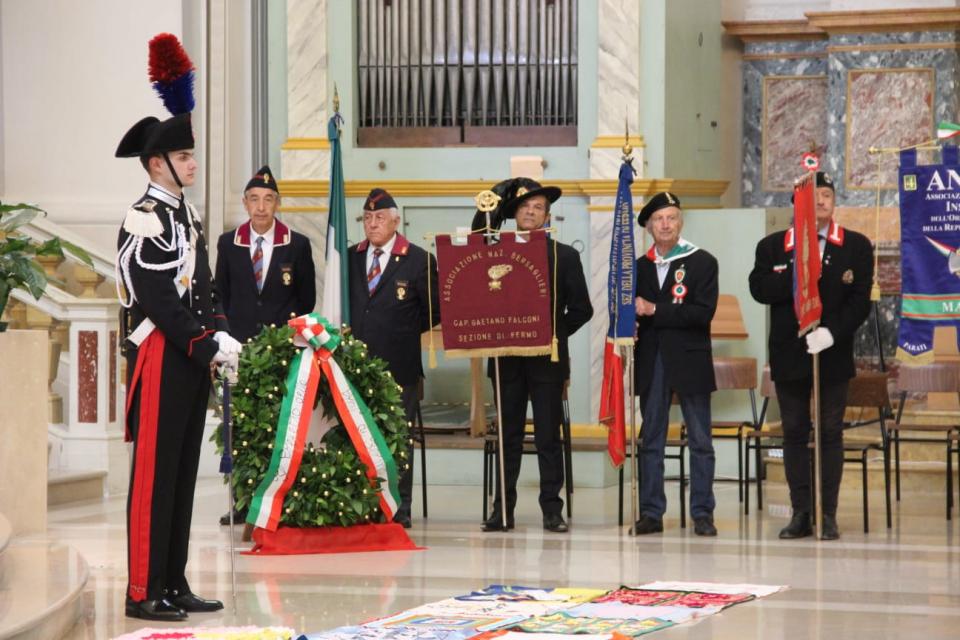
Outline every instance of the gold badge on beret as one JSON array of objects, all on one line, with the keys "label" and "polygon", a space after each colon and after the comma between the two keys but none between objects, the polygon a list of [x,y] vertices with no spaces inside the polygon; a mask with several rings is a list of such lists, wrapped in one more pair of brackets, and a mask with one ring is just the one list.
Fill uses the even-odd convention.
[{"label": "gold badge on beret", "polygon": [[852,284],[854,281],[854,275],[852,270],[848,268],[842,275],[842,282],[845,284]]}]

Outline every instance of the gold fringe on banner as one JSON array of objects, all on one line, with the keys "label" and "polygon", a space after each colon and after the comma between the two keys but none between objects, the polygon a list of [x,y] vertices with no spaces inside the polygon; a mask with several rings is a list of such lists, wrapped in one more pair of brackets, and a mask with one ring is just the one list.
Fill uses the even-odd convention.
[{"label": "gold fringe on banner", "polygon": [[551,356],[551,362],[559,362],[557,327],[557,302],[558,294],[557,290],[558,258],[558,254],[557,245],[558,241],[553,240],[553,310],[552,317],[553,333],[550,352]]},{"label": "gold fringe on banner", "polygon": [[516,347],[502,347],[483,349],[453,349],[444,351],[446,357],[455,358],[475,358],[509,356],[533,356],[546,355],[551,353],[551,344],[540,346]]}]

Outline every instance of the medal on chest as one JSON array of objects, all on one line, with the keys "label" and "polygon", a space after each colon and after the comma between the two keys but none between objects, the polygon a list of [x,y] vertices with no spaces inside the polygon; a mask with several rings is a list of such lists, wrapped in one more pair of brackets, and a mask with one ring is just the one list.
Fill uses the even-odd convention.
[{"label": "medal on chest", "polygon": [[675,283],[672,288],[671,291],[673,297],[672,304],[681,304],[688,293],[688,287],[683,282],[685,275],[685,269],[682,264],[674,273],[674,277]]}]

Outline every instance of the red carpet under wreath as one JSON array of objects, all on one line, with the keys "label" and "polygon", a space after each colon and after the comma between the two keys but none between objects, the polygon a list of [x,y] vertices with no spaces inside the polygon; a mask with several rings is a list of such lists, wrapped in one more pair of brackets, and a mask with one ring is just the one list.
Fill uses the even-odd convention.
[{"label": "red carpet under wreath", "polygon": [[242,553],[260,555],[286,555],[328,553],[348,553],[378,551],[421,550],[409,537],[401,525],[395,523],[354,525],[350,527],[325,527],[307,528],[279,527],[275,533],[262,528],[254,528],[253,533],[254,545],[252,549]]}]

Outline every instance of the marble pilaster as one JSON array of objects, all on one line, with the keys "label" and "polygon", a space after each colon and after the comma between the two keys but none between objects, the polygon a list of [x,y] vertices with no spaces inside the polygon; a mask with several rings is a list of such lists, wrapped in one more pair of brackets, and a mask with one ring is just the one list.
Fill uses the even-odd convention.
[{"label": "marble pilaster", "polygon": [[[599,25],[597,95],[602,97],[597,103],[597,141],[590,147],[590,179],[617,180],[622,154],[621,145],[627,124],[635,135],[640,124],[640,64],[637,44],[640,32],[641,4],[631,0],[600,0],[598,9]],[[590,238],[589,263],[585,265],[591,300],[595,313],[587,328],[590,335],[590,419],[594,420],[598,414],[605,338],[608,329],[607,286],[614,197],[590,197],[589,202]],[[643,144],[634,142],[634,165],[643,178]]]},{"label": "marble pilaster", "polygon": [[306,179],[323,180],[329,178],[329,148],[326,142],[328,117],[331,110],[327,85],[328,72],[327,23],[328,0],[287,0],[287,141],[281,149],[281,177],[285,180],[299,180]]}]

